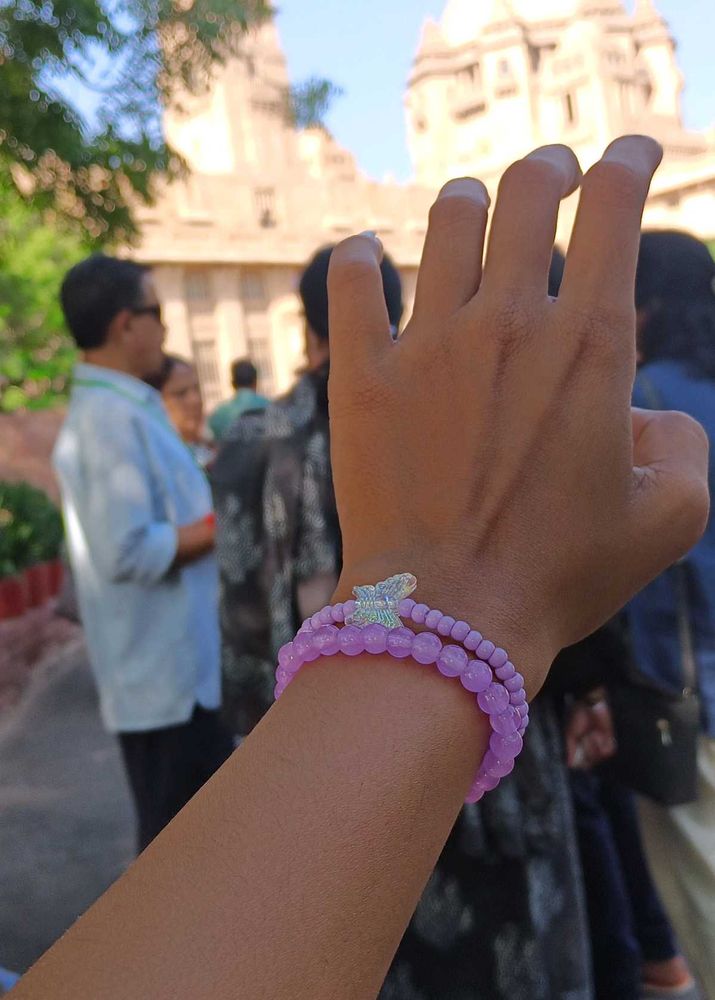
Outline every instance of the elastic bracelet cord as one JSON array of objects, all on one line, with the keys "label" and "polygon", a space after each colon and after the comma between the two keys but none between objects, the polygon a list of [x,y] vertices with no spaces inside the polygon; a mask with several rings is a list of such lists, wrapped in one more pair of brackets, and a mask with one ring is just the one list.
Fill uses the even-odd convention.
[{"label": "elastic bracelet cord", "polygon": [[353,600],[326,606],[303,623],[294,640],[279,650],[274,697],[279,698],[304,664],[314,661],[322,656],[371,654],[386,654],[398,659],[410,658],[423,665],[434,664],[442,675],[449,678],[458,678],[465,689],[476,696],[476,705],[489,719],[491,730],[489,745],[465,801],[477,802],[514,768],[514,760],[523,747],[523,737],[529,722],[529,714],[523,678],[508,658],[506,651],[496,646],[468,624],[411,599],[403,599],[398,606],[399,616],[427,629],[417,633],[403,625],[391,627],[375,622],[359,626],[350,623],[358,604]]}]

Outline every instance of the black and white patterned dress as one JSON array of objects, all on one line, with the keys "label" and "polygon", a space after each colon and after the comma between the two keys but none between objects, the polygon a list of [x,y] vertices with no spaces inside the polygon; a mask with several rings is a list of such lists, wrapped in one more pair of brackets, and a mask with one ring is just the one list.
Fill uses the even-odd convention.
[{"label": "black and white patterned dress", "polygon": [[[380,995],[382,1000],[587,1000],[591,996],[586,923],[559,726],[548,697],[533,705],[528,737],[513,773],[479,804],[464,806],[399,948]],[[340,537],[330,472],[327,406],[327,370],[303,376],[292,391],[261,414],[244,414],[230,430],[211,472],[217,516],[222,595],[221,609],[225,712],[234,732],[246,734],[272,703],[274,659],[279,646],[291,638],[299,625],[299,588],[314,577],[339,573]]]}]

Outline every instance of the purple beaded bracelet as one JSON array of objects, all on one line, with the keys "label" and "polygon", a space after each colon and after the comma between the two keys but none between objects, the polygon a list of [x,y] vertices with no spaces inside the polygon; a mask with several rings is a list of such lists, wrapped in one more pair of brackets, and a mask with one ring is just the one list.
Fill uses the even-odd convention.
[{"label": "purple beaded bracelet", "polygon": [[[487,791],[496,787],[502,777],[510,773],[522,745],[529,718],[523,677],[515,670],[506,653],[463,622],[409,599],[403,599],[393,608],[401,617],[408,618],[428,630],[416,633],[399,623],[392,627],[359,614],[360,602],[350,601],[325,607],[304,622],[293,641],[283,646],[279,652],[274,696],[278,699],[303,665],[322,656],[372,654],[386,654],[399,659],[410,657],[420,664],[435,664],[444,677],[459,678],[466,690],[476,695],[476,704],[488,717],[492,731],[488,747],[465,801],[477,803]],[[351,624],[357,618],[367,622],[361,625]],[[441,637],[453,639],[454,643],[445,644]]]}]

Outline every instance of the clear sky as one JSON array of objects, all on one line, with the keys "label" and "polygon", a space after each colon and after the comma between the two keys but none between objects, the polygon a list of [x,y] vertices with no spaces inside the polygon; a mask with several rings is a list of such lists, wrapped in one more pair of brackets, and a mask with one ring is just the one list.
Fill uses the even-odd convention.
[{"label": "clear sky", "polygon": [[[387,173],[406,180],[411,172],[405,137],[403,94],[423,20],[429,15],[438,20],[447,0],[282,0],[277,0],[279,30],[293,81],[315,75],[327,78],[344,88],[344,95],[336,99],[326,123],[340,143],[352,150],[365,172],[381,180]],[[715,92],[712,0],[657,0],[658,7],[668,21],[679,46],[678,57],[687,82],[684,98],[685,124],[701,129],[715,123]]]}]

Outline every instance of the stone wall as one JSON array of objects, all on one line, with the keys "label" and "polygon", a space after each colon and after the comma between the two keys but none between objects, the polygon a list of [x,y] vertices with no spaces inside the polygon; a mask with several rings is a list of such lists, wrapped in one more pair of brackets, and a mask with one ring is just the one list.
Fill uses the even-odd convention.
[{"label": "stone wall", "polygon": [[0,480],[13,481],[26,481],[46,491],[55,501],[59,501],[59,492],[51,466],[51,453],[64,416],[63,409],[36,411],[19,411],[8,414],[0,414]]}]

